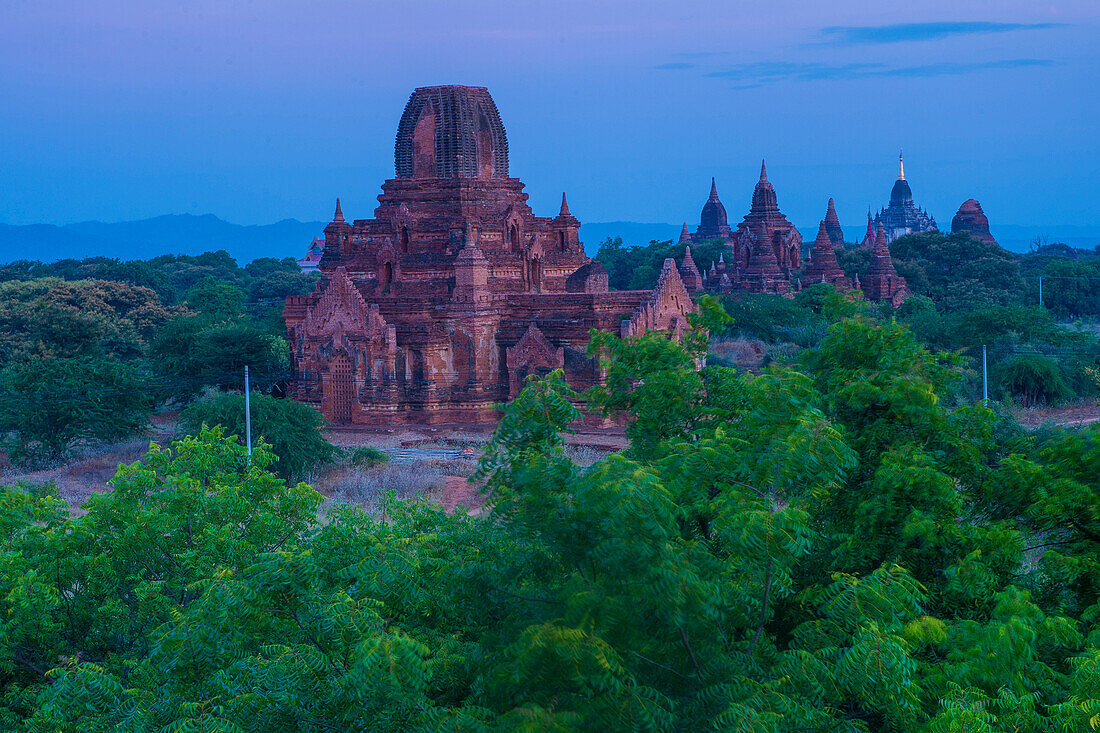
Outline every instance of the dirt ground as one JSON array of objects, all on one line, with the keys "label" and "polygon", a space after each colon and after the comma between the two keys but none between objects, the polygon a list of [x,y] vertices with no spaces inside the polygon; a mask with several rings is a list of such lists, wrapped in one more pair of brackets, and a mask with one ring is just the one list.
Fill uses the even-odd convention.
[{"label": "dirt ground", "polygon": [[[386,453],[391,460],[379,466],[364,469],[343,463],[328,467],[305,479],[327,498],[326,507],[341,502],[356,503],[369,510],[379,507],[384,494],[391,492],[402,498],[423,498],[439,504],[449,513],[461,509],[473,515],[483,510],[486,499],[468,479],[474,472],[484,446],[492,436],[492,429],[463,426],[424,426],[393,429],[333,428],[326,431],[325,437],[340,448],[372,446]],[[83,504],[94,494],[103,492],[120,465],[138,461],[147,451],[151,442],[165,445],[175,438],[178,413],[160,413],[153,417],[150,433],[146,437],[81,451],[62,465],[35,470],[13,467],[0,452],[0,485],[53,483],[76,517],[84,513]],[[567,435],[566,442],[570,457],[580,465],[590,465],[607,453],[625,448],[627,441],[620,428]]]},{"label": "dirt ground", "polygon": [[1056,408],[1035,408],[1024,410],[1018,410],[1014,412],[1016,418],[1024,427],[1035,428],[1044,426],[1057,427],[1081,427],[1100,422],[1100,405],[1079,406]]}]

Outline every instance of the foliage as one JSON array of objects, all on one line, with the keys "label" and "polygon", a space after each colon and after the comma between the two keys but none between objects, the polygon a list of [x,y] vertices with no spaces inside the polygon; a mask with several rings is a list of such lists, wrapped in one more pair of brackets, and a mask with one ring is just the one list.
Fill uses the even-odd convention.
[{"label": "foliage", "polygon": [[148,341],[169,318],[169,311],[159,302],[155,292],[147,288],[124,283],[100,280],[63,281],[54,277],[32,280],[0,283],[0,365],[33,356],[48,357],[103,356],[127,359],[140,357]]},{"label": "foliage", "polygon": [[909,287],[913,292],[931,297],[944,312],[967,310],[987,305],[1007,305],[1021,301],[1026,290],[1019,266],[1011,254],[994,244],[982,242],[966,233],[946,234],[934,231],[900,237],[890,244],[890,251],[899,273],[905,277]]},{"label": "foliage", "polygon": [[345,458],[346,462],[351,465],[362,468],[373,468],[382,464],[389,462],[390,458],[389,454],[379,449],[372,446],[360,446],[348,451]]},{"label": "foliage", "polygon": [[152,404],[143,382],[131,367],[98,357],[76,357],[57,359],[34,357],[5,367],[0,373],[0,436],[13,461],[62,458],[75,445],[109,442],[140,433],[147,426]]},{"label": "foliage", "polygon": [[[272,397],[253,392],[250,396],[251,422],[254,443],[260,438],[269,443],[275,456],[273,466],[283,478],[298,478],[334,460],[339,450],[326,440],[321,433],[323,419],[319,412],[308,406],[291,400]],[[231,435],[245,439],[245,400],[242,394],[212,393],[193,403],[183,410],[180,417],[183,429],[195,435],[205,427],[221,426]]]},{"label": "foliage", "polygon": [[207,275],[186,292],[184,301],[191,310],[206,316],[213,321],[219,322],[237,319],[243,316],[245,294],[239,287],[232,283]]},{"label": "foliage", "polygon": [[[930,351],[898,321],[877,322],[863,306],[814,291],[795,304],[809,312],[856,309],[830,325],[797,369],[772,367],[757,375],[698,365],[707,343],[704,333],[678,343],[658,334],[623,340],[599,333],[590,346],[608,375],[588,396],[591,407],[626,418],[632,447],[583,468],[568,459],[564,435],[581,415],[561,371],[529,382],[507,409],[477,468],[490,508],[484,516],[450,515],[421,504],[386,499],[377,517],[340,506],[318,519],[322,497],[305,485],[290,486],[269,471],[279,451],[259,442],[252,459],[219,429],[200,432],[121,470],[81,517],[70,517],[49,493],[0,488],[0,727],[6,730],[493,731],[532,730],[911,731],[1089,731],[1100,711],[1100,428],[1028,436],[983,407],[947,408],[943,397],[959,379],[957,359]],[[703,301],[705,322],[721,329],[713,301]],[[217,397],[239,421],[242,397]],[[995,317],[975,321],[975,327],[1003,334]],[[929,303],[918,301],[904,315],[929,314]]]},{"label": "foliage", "polygon": [[1018,398],[1027,406],[1043,403],[1059,402],[1072,396],[1072,390],[1063,378],[1060,368],[1053,359],[1036,354],[1017,354],[996,365],[992,371],[991,382],[998,387],[1002,398]]},{"label": "foliage", "polygon": [[[610,289],[615,290],[636,290],[651,289],[657,281],[665,259],[672,258],[679,264],[685,256],[685,245],[669,241],[652,241],[647,245],[624,246],[622,238],[607,239],[600,245],[595,258],[607,270]],[[728,246],[721,240],[713,240],[692,246],[693,258],[702,273],[711,261],[717,261]]]},{"label": "foliage", "polygon": [[284,339],[270,334],[263,328],[243,320],[211,324],[206,319],[181,317],[171,321],[164,327],[150,347],[149,361],[165,385],[165,394],[189,399],[204,387],[234,388],[243,385],[243,368],[249,365],[251,384],[261,390],[287,378],[289,371],[289,349]]}]

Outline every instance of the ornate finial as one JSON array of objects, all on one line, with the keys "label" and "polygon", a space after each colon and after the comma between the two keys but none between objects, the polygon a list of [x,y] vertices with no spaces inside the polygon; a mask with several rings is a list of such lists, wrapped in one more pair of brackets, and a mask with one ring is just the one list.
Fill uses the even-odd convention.
[{"label": "ornate finial", "polygon": [[905,180],[902,151],[899,148],[899,180]]},{"label": "ornate finial", "polygon": [[767,181],[766,167],[764,159],[762,159],[760,177],[760,181]]},{"label": "ornate finial", "polygon": [[568,206],[566,199],[566,195],[563,191],[562,198],[561,208],[558,216],[563,216],[563,217],[571,215]]},{"label": "ornate finial", "polygon": [[710,193],[710,198],[713,200],[717,200],[718,196],[715,179],[716,178],[712,177],[712,185]]},{"label": "ornate finial", "polygon": [[336,200],[336,207],[333,222],[345,222],[344,217],[342,213],[341,206],[339,197]]}]

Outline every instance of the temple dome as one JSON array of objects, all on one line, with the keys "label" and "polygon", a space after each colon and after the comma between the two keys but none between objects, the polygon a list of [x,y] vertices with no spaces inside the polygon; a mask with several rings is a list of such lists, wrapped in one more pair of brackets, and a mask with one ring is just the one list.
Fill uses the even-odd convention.
[{"label": "temple dome", "polygon": [[717,194],[715,181],[712,177],[712,188],[708,199],[701,212],[699,231],[711,236],[716,236],[720,228],[727,226],[727,213]]},{"label": "temple dome", "polygon": [[907,181],[900,177],[895,183],[892,189],[889,202],[901,204],[907,201],[912,201],[913,197],[911,189]]},{"label": "temple dome", "polygon": [[495,104],[486,88],[453,85],[418,88],[411,94],[399,123],[395,145],[395,166],[397,179],[426,178],[454,178],[497,179],[508,178],[508,147],[506,133]]}]

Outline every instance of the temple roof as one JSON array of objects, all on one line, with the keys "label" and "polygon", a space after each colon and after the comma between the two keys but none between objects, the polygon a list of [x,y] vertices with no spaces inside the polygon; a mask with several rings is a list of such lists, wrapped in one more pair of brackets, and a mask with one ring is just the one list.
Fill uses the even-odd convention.
[{"label": "temple roof", "polygon": [[723,204],[719,199],[714,178],[712,178],[712,185],[709,197],[701,212],[700,219],[700,232],[716,232],[719,227],[727,226],[727,214]]},{"label": "temple roof", "polygon": [[773,187],[767,177],[765,164],[762,160],[760,177],[753,194],[750,213],[761,213],[774,211],[778,211],[777,198]]},{"label": "temple roof", "polygon": [[449,85],[417,88],[410,96],[399,124],[395,145],[396,178],[508,178],[508,147],[506,133],[495,104],[487,89],[483,87]]}]

